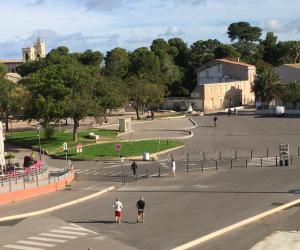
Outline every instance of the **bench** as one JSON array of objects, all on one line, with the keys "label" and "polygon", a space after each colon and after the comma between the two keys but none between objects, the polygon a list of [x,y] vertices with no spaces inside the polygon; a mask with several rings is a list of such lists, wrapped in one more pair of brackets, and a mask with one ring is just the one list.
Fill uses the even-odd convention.
[{"label": "bench", "polygon": [[99,139],[99,135],[94,134],[96,133],[91,132],[90,134],[89,132],[89,138],[97,140]]}]

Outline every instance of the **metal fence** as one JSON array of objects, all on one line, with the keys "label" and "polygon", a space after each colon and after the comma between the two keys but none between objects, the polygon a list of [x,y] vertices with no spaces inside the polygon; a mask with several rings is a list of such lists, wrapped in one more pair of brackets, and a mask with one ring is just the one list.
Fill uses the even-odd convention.
[{"label": "metal fence", "polygon": [[13,176],[11,175],[1,176],[0,181],[0,192],[11,192],[19,190],[32,188],[40,186],[46,185],[57,182],[58,181],[65,178],[65,176],[70,174],[72,171],[72,169],[68,168],[62,170],[58,172],[52,173],[48,171],[47,167],[44,167],[39,169],[35,170],[22,174],[17,174]]}]

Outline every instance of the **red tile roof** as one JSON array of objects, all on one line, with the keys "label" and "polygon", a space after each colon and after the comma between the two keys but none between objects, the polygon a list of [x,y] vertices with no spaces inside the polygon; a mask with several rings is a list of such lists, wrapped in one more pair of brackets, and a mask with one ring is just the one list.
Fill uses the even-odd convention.
[{"label": "red tile roof", "polygon": [[249,67],[256,67],[253,65],[241,62],[231,60],[227,59],[223,58],[225,59],[217,59],[215,60],[220,62],[227,63],[238,65]]}]

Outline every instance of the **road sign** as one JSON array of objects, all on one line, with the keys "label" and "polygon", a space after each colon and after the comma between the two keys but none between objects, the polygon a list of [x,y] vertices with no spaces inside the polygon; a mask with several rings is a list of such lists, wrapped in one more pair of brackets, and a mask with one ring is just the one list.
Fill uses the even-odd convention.
[{"label": "road sign", "polygon": [[121,149],[121,144],[115,144],[115,149],[116,151],[120,151]]},{"label": "road sign", "polygon": [[83,144],[78,144],[76,148],[77,149],[77,153],[81,153],[83,148]]},{"label": "road sign", "polygon": [[64,151],[68,151],[68,146],[67,142],[64,142],[63,145]]}]

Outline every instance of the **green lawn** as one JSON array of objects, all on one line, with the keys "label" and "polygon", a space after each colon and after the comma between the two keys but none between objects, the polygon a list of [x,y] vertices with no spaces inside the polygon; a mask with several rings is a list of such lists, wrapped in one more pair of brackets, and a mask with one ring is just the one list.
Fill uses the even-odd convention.
[{"label": "green lawn", "polygon": [[[94,132],[95,134],[108,139],[113,139],[117,137],[118,131],[113,130],[93,129],[88,130],[78,130],[78,141],[73,143],[72,138],[72,130],[63,131],[57,132],[55,134],[51,139],[47,140],[43,138],[43,133],[41,133],[41,147],[50,153],[61,151],[63,148],[63,143],[66,142],[68,143],[68,148],[70,149],[75,148],[78,143],[81,143],[85,145],[93,143],[96,141],[86,138],[90,132]],[[39,140],[37,131],[23,131],[21,132],[13,132],[13,135],[9,134],[6,134],[6,138],[7,142],[13,144],[28,148],[35,147],[39,147]]]},{"label": "green lawn", "polygon": [[[115,150],[115,144],[117,143],[121,144],[122,148],[120,154],[124,156],[124,157],[129,156],[141,156],[145,152],[153,153],[167,149],[183,145],[183,143],[178,141],[161,140],[159,144],[157,140],[145,140],[143,141],[121,142],[117,142],[101,144],[96,144],[87,146],[83,148],[83,152],[81,154],[77,154],[75,149],[73,149],[69,152],[68,156],[71,158],[86,160],[97,158],[106,157],[118,157],[119,155]],[[63,157],[66,154],[62,151],[55,155]]]}]

